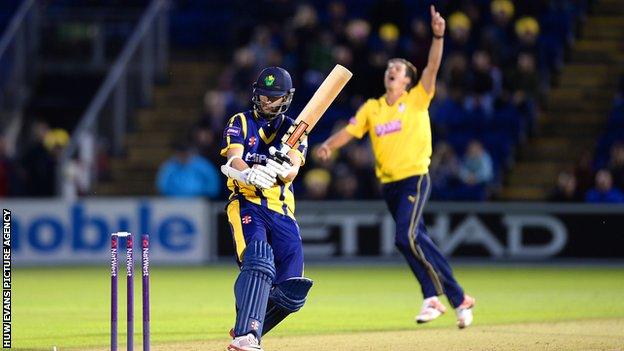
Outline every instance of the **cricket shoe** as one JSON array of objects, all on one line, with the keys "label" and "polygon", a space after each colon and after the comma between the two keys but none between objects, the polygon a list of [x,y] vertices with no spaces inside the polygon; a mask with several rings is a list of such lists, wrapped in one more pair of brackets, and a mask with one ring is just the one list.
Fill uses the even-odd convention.
[{"label": "cricket shoe", "polygon": [[259,344],[258,340],[253,334],[249,333],[249,334],[243,336],[235,337],[227,348],[226,351],[263,351]]},{"label": "cricket shoe", "polygon": [[455,309],[457,317],[457,324],[458,328],[462,329],[472,324],[473,318],[473,314],[472,310],[475,304],[476,300],[472,297],[468,295],[464,295],[464,299],[462,303]]},{"label": "cricket shoe", "polygon": [[441,316],[446,311],[446,307],[440,302],[437,296],[433,296],[424,300],[420,313],[416,317],[416,322],[419,324],[425,323],[433,320]]}]

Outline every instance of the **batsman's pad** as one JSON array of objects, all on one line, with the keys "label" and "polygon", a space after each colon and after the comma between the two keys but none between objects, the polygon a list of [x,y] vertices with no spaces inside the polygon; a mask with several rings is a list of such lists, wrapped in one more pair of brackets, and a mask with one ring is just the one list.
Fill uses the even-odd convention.
[{"label": "batsman's pad", "polygon": [[262,333],[264,320],[268,301],[271,288],[275,275],[274,257],[272,249],[268,243],[264,241],[251,241],[247,246],[243,255],[241,270],[234,287],[235,291],[237,313],[236,324],[234,328],[234,332],[236,336],[245,335],[249,333],[254,333],[260,339]]},{"label": "batsman's pad", "polygon": [[302,277],[297,277],[288,279],[281,283],[273,287],[271,291],[264,323],[263,333],[267,333],[290,314],[296,312],[302,308],[305,303],[307,295],[313,284],[313,280]]}]

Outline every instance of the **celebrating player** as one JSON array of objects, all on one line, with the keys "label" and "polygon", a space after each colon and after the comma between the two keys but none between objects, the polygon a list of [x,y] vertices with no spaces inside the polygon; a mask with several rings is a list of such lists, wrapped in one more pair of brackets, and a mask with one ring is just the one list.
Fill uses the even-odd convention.
[{"label": "celebrating player", "polygon": [[458,328],[463,328],[471,324],[473,318],[472,311],[475,300],[466,294],[454,278],[449,264],[427,234],[422,214],[430,189],[428,170],[432,148],[432,141],[428,107],[434,94],[436,78],[442,59],[445,19],[431,6],[431,25],[433,36],[427,64],[420,80],[416,85],[416,68],[405,59],[397,58],[389,60],[384,77],[386,94],[377,99],[369,99],[358,111],[347,126],[330,137],[318,148],[317,155],[322,159],[328,159],[333,151],[345,145],[354,138],[361,138],[368,132],[376,160],[376,174],[383,186],[382,193],[396,223],[395,244],[404,256],[422,288],[424,299],[422,309],[415,319],[420,324],[436,319],[447,309],[438,299],[439,295],[446,294],[457,315]]},{"label": "celebrating player", "polygon": [[313,281],[303,277],[303,256],[301,239],[298,226],[294,216],[294,199],[292,183],[305,159],[307,145],[305,141],[296,148],[289,151],[287,159],[280,160],[269,155],[269,149],[272,145],[278,149],[281,138],[294,121],[284,114],[291,103],[294,91],[290,74],[280,67],[269,67],[262,71],[253,86],[253,109],[237,114],[230,119],[223,134],[221,156],[227,156],[227,163],[220,168],[228,178],[227,184],[231,191],[230,200],[227,206],[227,214],[235,244],[240,273],[235,283],[236,317],[235,326],[231,332],[233,339],[227,349],[233,351],[262,350],[260,346],[261,336],[268,332],[291,313],[298,311],[304,304]]}]

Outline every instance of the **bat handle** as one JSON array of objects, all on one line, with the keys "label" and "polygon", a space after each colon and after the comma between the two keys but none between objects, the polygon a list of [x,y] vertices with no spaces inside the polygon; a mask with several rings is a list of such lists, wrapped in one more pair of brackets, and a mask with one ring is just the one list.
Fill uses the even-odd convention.
[{"label": "bat handle", "polygon": [[292,165],[292,162],[287,154],[288,148],[286,147],[282,147],[281,150],[277,150],[273,145],[269,149],[270,156],[275,160],[282,163],[286,162]]}]

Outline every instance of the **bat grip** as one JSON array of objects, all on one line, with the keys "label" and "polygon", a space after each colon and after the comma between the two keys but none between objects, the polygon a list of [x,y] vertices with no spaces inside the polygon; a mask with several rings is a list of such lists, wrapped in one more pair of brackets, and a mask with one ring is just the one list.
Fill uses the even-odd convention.
[{"label": "bat grip", "polygon": [[278,162],[291,164],[292,166],[292,162],[290,158],[286,153],[284,148],[280,149],[282,150],[277,150],[275,147],[271,147],[270,146],[269,151],[271,158]]}]

